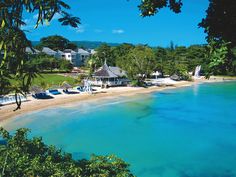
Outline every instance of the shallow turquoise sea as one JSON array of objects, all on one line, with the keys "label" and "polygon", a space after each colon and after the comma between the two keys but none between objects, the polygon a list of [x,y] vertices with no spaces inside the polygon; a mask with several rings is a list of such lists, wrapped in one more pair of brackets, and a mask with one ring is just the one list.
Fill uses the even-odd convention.
[{"label": "shallow turquoise sea", "polygon": [[92,102],[76,104],[72,106],[62,107],[58,107],[28,114],[13,119],[5,125],[5,128],[12,131],[20,127],[27,127],[32,129],[31,136],[42,136],[44,141],[48,144],[56,145],[64,150],[73,154],[74,158],[88,158],[91,153],[102,155],[115,154],[131,164],[131,169],[134,174],[141,177],[236,177],[236,82],[224,82],[226,83],[197,84],[192,87],[181,88],[172,90],[167,90],[150,94],[142,94],[131,97],[122,97],[114,99],[105,99],[98,102]]}]

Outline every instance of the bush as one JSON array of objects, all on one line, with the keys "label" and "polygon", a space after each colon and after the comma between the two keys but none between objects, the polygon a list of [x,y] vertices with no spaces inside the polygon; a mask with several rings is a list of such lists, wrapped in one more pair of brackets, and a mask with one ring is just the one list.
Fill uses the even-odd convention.
[{"label": "bush", "polygon": [[79,74],[77,78],[78,83],[82,83],[82,81],[88,77],[87,75],[83,74]]},{"label": "bush", "polygon": [[82,177],[91,176],[105,176],[103,177],[118,176],[133,177],[128,168],[130,166],[122,160],[112,155],[108,156],[98,156],[92,155],[90,160],[83,159],[78,161],[73,159],[71,154],[62,152],[60,149],[57,149],[53,146],[48,146],[43,143],[42,138],[38,138],[28,139],[27,136],[28,129],[18,129],[13,137],[7,131],[0,127],[0,138],[4,139],[0,141],[0,167],[1,177],[36,176],[46,177],[51,176],[57,177],[66,176],[84,176]]},{"label": "bush", "polygon": [[132,80],[130,84],[132,87],[146,87],[147,86],[145,82],[140,80]]},{"label": "bush", "polygon": [[183,73],[185,74],[182,74],[181,79],[184,80],[189,81],[193,81],[192,78],[192,76],[187,73]]},{"label": "bush", "polygon": [[45,90],[50,86],[44,81],[41,81],[40,83],[40,87]]},{"label": "bush", "polygon": [[73,65],[68,61],[64,59],[60,59],[62,60],[59,60],[59,68],[60,70],[71,71],[73,69]]}]

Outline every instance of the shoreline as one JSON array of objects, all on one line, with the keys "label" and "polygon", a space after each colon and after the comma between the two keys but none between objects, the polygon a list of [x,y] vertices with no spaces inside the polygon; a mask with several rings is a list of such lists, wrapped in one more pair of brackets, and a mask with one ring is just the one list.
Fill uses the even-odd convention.
[{"label": "shoreline", "polygon": [[100,92],[97,92],[93,94],[89,94],[85,93],[74,95],[63,95],[65,94],[55,96],[53,99],[43,100],[37,100],[31,97],[29,97],[27,102],[22,102],[22,104],[21,109],[14,112],[15,111],[13,111],[16,106],[15,104],[8,105],[1,107],[0,108],[0,125],[9,120],[17,116],[18,116],[36,111],[38,111],[58,106],[64,106],[81,102],[96,101],[100,99],[115,98],[121,96],[132,96],[138,94],[143,94],[161,91],[169,89],[173,89],[191,86],[195,84],[208,83],[212,83],[236,80],[236,79],[231,80],[229,79],[223,80],[222,78],[218,78],[216,79],[214,78],[209,80],[201,79],[193,81],[180,81],[175,84],[176,85],[170,86],[163,86],[165,87],[154,86],[146,88],[138,87],[117,87],[106,89],[101,89]]}]

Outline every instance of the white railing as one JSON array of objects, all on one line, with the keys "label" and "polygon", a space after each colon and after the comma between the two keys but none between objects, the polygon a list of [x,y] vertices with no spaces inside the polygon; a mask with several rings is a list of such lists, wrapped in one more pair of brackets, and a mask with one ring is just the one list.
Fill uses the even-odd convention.
[{"label": "white railing", "polygon": [[[15,96],[13,95],[7,95],[9,96],[4,96],[0,97],[0,105],[4,105],[11,104],[16,102]],[[27,101],[27,98],[21,95],[22,96],[18,96],[18,101],[20,98],[22,102]]]},{"label": "white railing", "polygon": [[95,81],[90,81],[91,83],[91,85],[98,86],[105,85],[105,84],[109,86],[117,86],[124,85],[124,81],[127,81],[125,80],[108,81],[101,81],[93,80]]}]

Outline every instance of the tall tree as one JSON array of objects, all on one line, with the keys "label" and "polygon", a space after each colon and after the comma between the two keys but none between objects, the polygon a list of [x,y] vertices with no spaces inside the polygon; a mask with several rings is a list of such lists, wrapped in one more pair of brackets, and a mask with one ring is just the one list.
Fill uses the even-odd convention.
[{"label": "tall tree", "polygon": [[231,46],[236,46],[236,37],[235,33],[236,29],[236,1],[234,0],[209,0],[210,2],[209,6],[207,10],[207,14],[206,16],[199,25],[199,26],[204,28],[206,33],[208,34],[208,40],[211,40],[211,38],[222,41],[223,40],[229,42],[231,42]]},{"label": "tall tree", "polygon": [[112,51],[112,47],[108,45],[105,43],[103,44],[96,49],[97,52],[96,55],[99,61],[99,64],[97,65],[101,65],[100,66],[104,64],[105,60],[106,61],[108,65],[113,66],[115,65],[115,61],[114,56]]},{"label": "tall tree", "polygon": [[71,42],[69,42],[66,47],[68,49],[70,49],[74,50],[78,48],[78,47],[75,43]]},{"label": "tall tree", "polygon": [[166,62],[168,58],[167,57],[167,51],[166,49],[161,47],[157,47],[154,51],[155,51],[155,53],[157,61],[157,67],[156,69],[160,72],[163,77],[165,73],[166,75],[165,70],[166,65],[167,67],[167,62]]},{"label": "tall tree", "polygon": [[40,43],[36,46],[39,48],[46,47],[48,47],[56,51],[59,50],[70,49],[75,50],[77,47],[77,45],[73,43],[72,43],[67,39],[62,36],[56,35],[51,36],[45,37],[40,39]]},{"label": "tall tree", "polygon": [[[219,70],[223,72],[222,68],[226,68],[226,63],[218,62],[220,60],[214,60],[216,53],[223,56],[231,57],[226,59],[222,59],[230,63],[227,64],[232,66],[227,66],[227,68],[234,68],[232,60],[232,55],[231,48],[236,47],[236,37],[235,33],[236,29],[236,0],[209,0],[209,6],[207,10],[207,14],[198,25],[203,28],[207,34],[207,38],[209,45],[214,45],[209,48],[215,48],[214,50],[209,50],[208,57],[206,57],[211,59],[211,63],[208,68],[212,68],[215,72],[218,66],[217,74]],[[177,14],[181,11],[182,1],[180,0],[142,0],[139,8],[141,12],[141,15],[145,17],[155,15],[159,10],[163,8],[168,7]],[[229,49],[223,51],[224,46]],[[216,46],[215,43],[219,43]],[[218,52],[222,50],[222,53]],[[225,52],[229,52],[226,55]],[[215,47],[219,47],[218,49]],[[215,52],[209,52],[213,51]]]},{"label": "tall tree", "polygon": [[40,39],[40,42],[38,46],[38,47],[42,48],[40,47],[48,47],[54,50],[62,50],[66,49],[69,42],[69,40],[61,36],[55,35],[46,37]]},{"label": "tall tree", "polygon": [[134,45],[126,43],[124,43],[118,46],[113,48],[114,58],[115,56],[115,61],[116,65],[121,67],[123,63],[125,63],[127,59],[127,55],[130,51],[132,49],[135,47]]},{"label": "tall tree", "polygon": [[[25,49],[27,47],[31,47],[31,42],[27,38],[24,31],[22,30],[22,26],[27,25],[24,21],[23,14],[27,13],[32,14],[36,12],[38,16],[37,21],[35,27],[36,29],[40,24],[42,25],[46,22],[50,22],[55,14],[59,13],[62,17],[58,20],[63,25],[70,25],[73,27],[77,27],[80,22],[80,19],[72,16],[65,11],[65,10],[70,8],[69,5],[60,0],[51,0],[43,1],[33,0],[21,1],[15,0],[11,1],[7,0],[2,0],[0,3],[0,51],[3,52],[3,57],[0,57],[0,78],[4,78],[4,82],[0,84],[0,95],[12,92],[14,92],[17,101],[17,95],[21,94],[24,95],[28,92],[31,82],[25,82],[32,79],[26,78],[33,76],[30,73],[27,77],[24,77],[25,73],[30,72],[24,66],[28,58]],[[12,87],[10,83],[11,79],[19,80],[19,85]],[[9,72],[9,63],[13,60],[15,60],[15,65],[14,69]],[[20,102],[16,101],[18,103],[19,103],[17,108],[20,108]]]},{"label": "tall tree", "polygon": [[[199,26],[204,28],[206,33],[208,34],[208,39],[213,38],[220,40],[222,40],[233,43],[230,45],[235,46],[236,44],[236,38],[235,34],[236,28],[236,10],[235,12],[236,5],[236,1],[234,0],[209,0],[209,6],[207,10],[207,14],[205,18],[203,18],[203,19],[199,25]],[[174,12],[177,13],[181,12],[181,8],[183,4],[181,0],[142,0],[139,6],[139,8],[143,17],[150,16],[154,15],[159,12],[160,9],[168,7],[169,8]]]},{"label": "tall tree", "polygon": [[145,17],[146,16],[150,16],[154,15],[159,12],[160,9],[167,7],[171,10],[176,13],[180,13],[181,12],[182,0],[142,0],[140,5],[138,6],[141,12],[141,15]]},{"label": "tall tree", "polygon": [[207,55],[208,53],[209,63],[208,67],[209,69],[207,75],[208,78],[211,74],[227,74],[227,72],[231,69],[232,61],[232,56],[230,56],[231,52],[229,52],[228,43],[219,41],[212,40],[208,43],[210,44],[207,46],[208,51]]},{"label": "tall tree", "polygon": [[147,76],[148,76],[153,72],[156,67],[156,58],[155,54],[152,49],[146,46],[136,46],[135,48],[131,49],[127,56],[127,58],[126,62],[123,63],[122,68],[126,70],[128,75],[131,79],[136,79],[140,81],[141,82],[143,82]]},{"label": "tall tree", "polygon": [[194,71],[196,66],[199,65],[203,66],[202,67],[202,69],[203,71],[206,67],[206,57],[205,55],[207,51],[206,50],[205,46],[201,45],[193,45],[187,48],[187,50],[186,55],[188,71],[194,72],[192,71]]},{"label": "tall tree", "polygon": [[93,75],[91,74],[99,67],[97,66],[101,66],[101,62],[96,53],[95,54],[90,56],[86,61],[86,65],[89,69],[89,75]]}]

